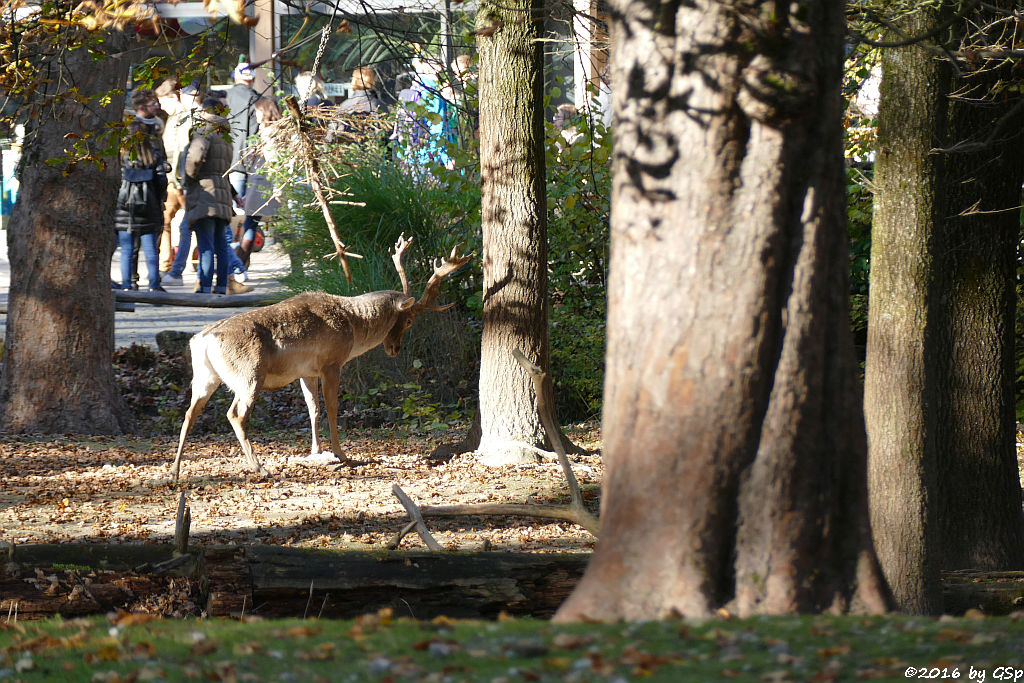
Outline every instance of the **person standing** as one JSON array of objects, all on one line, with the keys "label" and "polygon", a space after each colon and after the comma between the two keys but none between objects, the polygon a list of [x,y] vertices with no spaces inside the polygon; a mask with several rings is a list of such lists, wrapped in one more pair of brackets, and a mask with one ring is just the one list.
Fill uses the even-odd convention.
[{"label": "person standing", "polygon": [[244,198],[246,192],[247,170],[242,162],[247,141],[249,137],[257,132],[258,125],[255,118],[254,105],[259,98],[258,94],[253,88],[254,74],[248,63],[242,62],[234,69],[233,76],[235,83],[227,92],[227,104],[230,114],[231,137],[233,151],[231,161],[232,170],[229,175],[230,182],[238,197]]},{"label": "person standing", "polygon": [[186,154],[184,174],[185,202],[185,223],[196,235],[199,253],[199,293],[226,294],[228,285],[228,243],[226,237],[226,229],[233,214],[232,203],[232,188],[226,176],[232,164],[232,146],[224,139],[230,131],[229,121],[217,111],[223,111],[220,99],[208,97],[202,101],[202,111],[197,114],[197,125],[193,128]]},{"label": "person standing", "polygon": [[354,69],[351,77],[350,94],[336,109],[340,113],[373,114],[384,110],[384,106],[378,96],[376,89],[376,74],[372,68],[363,66]]},{"label": "person standing", "polygon": [[135,111],[135,118],[128,124],[128,136],[122,152],[122,181],[117,200],[114,219],[121,249],[121,289],[138,289],[132,281],[137,237],[145,254],[149,283],[149,291],[165,291],[161,286],[158,258],[158,236],[163,226],[163,207],[167,192],[167,161],[162,139],[163,125],[157,114],[159,103],[152,89],[139,89],[132,94],[131,103]]},{"label": "person standing", "polygon": [[275,195],[273,184],[260,171],[267,162],[273,162],[276,158],[276,151],[272,145],[272,125],[283,118],[283,113],[274,98],[264,97],[258,100],[254,107],[259,126],[259,135],[262,143],[262,154],[255,156],[252,161],[253,173],[250,177],[250,186],[245,201],[245,217],[242,229],[242,233],[236,253],[247,268],[254,243],[258,226],[262,218],[276,215],[279,207],[279,202]]},{"label": "person standing", "polygon": [[[164,204],[163,227],[159,248],[160,271],[162,276],[169,274],[173,267],[172,226],[175,216],[185,206],[184,191],[180,178],[178,164],[181,153],[189,144],[189,133],[192,113],[199,105],[199,91],[198,84],[194,82],[182,89],[177,78],[171,77],[164,80],[155,90],[161,109],[168,115],[163,134],[163,141],[169,165],[167,197]],[[189,232],[186,228],[183,233],[190,243]],[[177,276],[180,284],[180,268]],[[189,248],[190,244],[185,246],[185,253]]]}]

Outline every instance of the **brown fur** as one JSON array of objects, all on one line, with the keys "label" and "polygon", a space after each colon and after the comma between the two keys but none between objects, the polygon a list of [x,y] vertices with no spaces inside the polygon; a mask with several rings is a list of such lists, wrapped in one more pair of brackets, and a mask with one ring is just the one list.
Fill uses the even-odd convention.
[{"label": "brown fur", "polygon": [[171,476],[177,483],[185,440],[199,414],[221,383],[227,384],[235,396],[227,415],[249,465],[260,475],[268,474],[254,454],[244,427],[258,392],[281,388],[298,379],[310,414],[312,437],[311,454],[319,453],[318,421],[319,411],[319,389],[322,384],[333,452],[344,464],[352,464],[341,451],[337,428],[338,389],[343,365],[382,343],[387,354],[395,357],[400,351],[401,339],[419,311],[444,309],[435,305],[442,279],[469,261],[471,256],[459,256],[457,246],[446,260],[437,264],[418,303],[410,294],[410,287],[400,259],[412,242],[401,235],[391,256],[403,285],[403,291],[377,291],[354,297],[342,297],[320,292],[307,292],[267,307],[245,312],[212,324],[190,339],[193,373],[191,401],[182,425]]}]

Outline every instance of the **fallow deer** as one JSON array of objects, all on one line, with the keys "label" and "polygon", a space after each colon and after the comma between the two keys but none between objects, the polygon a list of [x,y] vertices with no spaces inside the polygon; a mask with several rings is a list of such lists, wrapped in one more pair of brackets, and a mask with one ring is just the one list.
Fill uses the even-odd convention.
[{"label": "fallow deer", "polygon": [[338,391],[342,367],[350,360],[382,344],[389,355],[398,355],[403,334],[410,328],[416,315],[425,310],[443,311],[451,306],[436,306],[442,279],[467,263],[473,255],[459,256],[457,245],[446,260],[434,263],[434,270],[419,301],[414,298],[401,259],[412,241],[401,235],[391,255],[404,291],[376,291],[353,297],[343,297],[320,292],[307,292],[267,307],[245,312],[209,325],[190,340],[192,368],[191,403],[185,415],[171,472],[173,481],[177,483],[185,440],[195,421],[214,392],[224,382],[235,396],[226,414],[250,466],[258,475],[267,476],[246,435],[246,421],[259,391],[280,389],[298,378],[309,412],[312,431],[311,454],[319,454],[318,421],[319,413],[318,384],[322,385],[333,453],[345,464],[351,464],[340,449],[337,425]]}]

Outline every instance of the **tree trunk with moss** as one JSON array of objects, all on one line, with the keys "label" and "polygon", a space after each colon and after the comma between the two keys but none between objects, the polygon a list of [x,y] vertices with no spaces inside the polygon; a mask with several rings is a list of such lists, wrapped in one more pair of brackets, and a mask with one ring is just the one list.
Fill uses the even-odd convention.
[{"label": "tree trunk with moss", "polygon": [[822,0],[800,3],[800,14],[786,14],[787,5],[719,2],[663,4],[641,0],[617,0],[613,5],[614,169],[607,367],[604,406],[605,471],[600,542],[581,583],[555,617],[560,620],[661,618],[674,614],[704,618],[723,608],[739,615],[834,611],[883,611],[889,596],[873,552],[867,510],[865,437],[848,312],[848,273],[839,92],[844,21],[842,4]]},{"label": "tree trunk with moss", "polygon": [[[101,104],[99,97],[123,86],[127,77],[127,62],[110,56],[95,62],[94,51],[117,52],[125,42],[120,33],[106,33],[104,43],[93,43],[97,35],[67,27],[59,36],[63,49],[52,49],[47,57],[51,77],[30,97],[36,114],[28,119],[20,176],[21,186],[9,228],[8,249],[11,272],[3,370],[0,376],[0,411],[4,428],[13,432],[121,433],[130,419],[122,403],[113,373],[114,307],[110,286],[110,264],[115,244],[113,212],[121,175],[117,155],[104,157],[98,149],[108,141],[102,136],[110,123],[121,120],[124,100],[115,94],[108,105]],[[69,147],[88,136],[96,136],[85,145],[96,157],[69,163],[48,161],[68,158]],[[78,93],[68,92],[70,82]],[[89,40],[91,49],[80,47]]]},{"label": "tree trunk with moss", "polygon": [[523,0],[506,3],[481,3],[478,13],[480,144],[482,183],[483,277],[483,321],[479,394],[481,437],[477,453],[482,462],[493,465],[536,461],[543,450],[549,450],[530,377],[511,354],[517,348],[547,371],[550,367],[547,289],[547,241],[543,117],[543,82],[542,3]]},{"label": "tree trunk with moss", "polygon": [[[1016,468],[1013,377],[1014,286],[1020,188],[1024,175],[1022,156],[1016,152],[1022,121],[1013,111],[1016,103],[993,93],[1001,69],[969,72],[961,79],[925,45],[913,45],[884,52],[872,248],[865,405],[870,445],[869,464],[872,518],[877,552],[902,612],[929,614],[942,612],[939,569],[1000,569],[1020,567],[1024,545],[1020,487]],[[940,12],[924,10],[903,20],[905,35],[921,34],[944,19]],[[952,95],[955,91],[975,93],[969,102]],[[956,25],[950,46],[956,48]]]},{"label": "tree trunk with moss", "polygon": [[[900,610],[915,614],[933,614],[941,611],[940,550],[934,500],[936,480],[934,417],[930,412],[939,398],[931,382],[934,328],[932,285],[935,269],[935,219],[943,210],[940,183],[945,157],[931,154],[946,109],[949,83],[948,67],[920,45],[883,52],[883,84],[878,121],[879,145],[875,167],[875,201],[873,218],[867,354],[865,373],[865,415],[869,439],[869,490],[876,551]],[[923,12],[903,27],[916,34],[935,19],[932,13]]]}]

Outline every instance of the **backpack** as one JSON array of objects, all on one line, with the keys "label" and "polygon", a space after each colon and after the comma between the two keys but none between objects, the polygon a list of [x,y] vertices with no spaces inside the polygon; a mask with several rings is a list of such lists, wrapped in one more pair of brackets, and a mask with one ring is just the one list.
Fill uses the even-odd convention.
[{"label": "backpack", "polygon": [[153,216],[161,213],[160,203],[153,181],[131,181],[124,178],[118,196],[118,207],[133,217],[140,217]]}]

